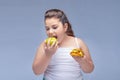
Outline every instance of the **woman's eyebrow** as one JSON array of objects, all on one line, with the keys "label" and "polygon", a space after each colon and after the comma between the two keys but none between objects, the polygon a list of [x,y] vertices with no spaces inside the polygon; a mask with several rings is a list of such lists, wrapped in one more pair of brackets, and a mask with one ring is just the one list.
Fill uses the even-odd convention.
[{"label": "woman's eyebrow", "polygon": [[57,26],[57,24],[53,24],[52,26]]},{"label": "woman's eyebrow", "polygon": [[48,26],[45,26],[45,28],[48,28]]}]

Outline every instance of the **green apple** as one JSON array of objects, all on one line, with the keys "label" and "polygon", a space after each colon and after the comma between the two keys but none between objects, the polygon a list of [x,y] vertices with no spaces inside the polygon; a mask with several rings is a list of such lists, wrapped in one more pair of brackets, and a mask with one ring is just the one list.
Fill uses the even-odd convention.
[{"label": "green apple", "polygon": [[55,42],[57,42],[57,39],[54,37],[49,37],[44,41],[48,44],[49,41],[50,46]]}]

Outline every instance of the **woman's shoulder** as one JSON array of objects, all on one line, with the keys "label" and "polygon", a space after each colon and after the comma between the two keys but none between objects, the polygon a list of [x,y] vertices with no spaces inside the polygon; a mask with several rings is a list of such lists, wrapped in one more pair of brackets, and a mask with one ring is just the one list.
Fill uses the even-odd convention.
[{"label": "woman's shoulder", "polygon": [[74,37],[76,38],[78,42],[83,42],[83,40],[79,37]]},{"label": "woman's shoulder", "polygon": [[80,43],[84,43],[84,41],[79,37],[68,36],[73,40],[75,40],[75,39]]},{"label": "woman's shoulder", "polygon": [[75,37],[77,40],[80,46],[85,46],[86,45],[83,39],[79,38],[80,37]]},{"label": "woman's shoulder", "polygon": [[37,48],[40,49],[42,49],[44,46],[44,41],[43,41],[39,43]]}]

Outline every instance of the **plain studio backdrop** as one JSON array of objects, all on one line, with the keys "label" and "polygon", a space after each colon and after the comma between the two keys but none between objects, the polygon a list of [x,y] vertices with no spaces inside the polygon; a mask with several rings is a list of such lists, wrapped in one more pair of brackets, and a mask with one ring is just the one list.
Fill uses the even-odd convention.
[{"label": "plain studio backdrop", "polygon": [[120,48],[120,35],[119,37],[120,31],[120,0],[0,0],[0,80],[42,80],[42,75],[37,76],[33,74],[32,68],[32,64],[35,54],[37,48],[40,43],[47,37],[45,33],[44,22],[44,12],[49,9],[53,8],[57,8],[63,10],[66,14],[69,19],[73,29],[76,36],[81,38],[85,41],[88,46],[90,50],[93,61],[95,65],[95,68],[93,72],[89,74],[84,74],[83,72],[85,80],[120,80]]}]

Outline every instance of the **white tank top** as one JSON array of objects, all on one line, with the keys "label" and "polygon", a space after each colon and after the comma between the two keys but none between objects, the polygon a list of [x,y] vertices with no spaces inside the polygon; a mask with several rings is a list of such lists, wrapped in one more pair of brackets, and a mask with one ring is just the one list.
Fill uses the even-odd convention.
[{"label": "white tank top", "polygon": [[[65,48],[59,47],[61,48],[58,48],[56,52],[53,56],[44,74],[44,76],[45,80],[83,80],[81,72],[80,65],[79,66],[78,62],[74,61],[76,60],[74,59],[73,58],[70,54],[70,53],[73,48]],[[77,40],[77,38],[75,38],[75,41],[78,47],[79,47]]]}]

